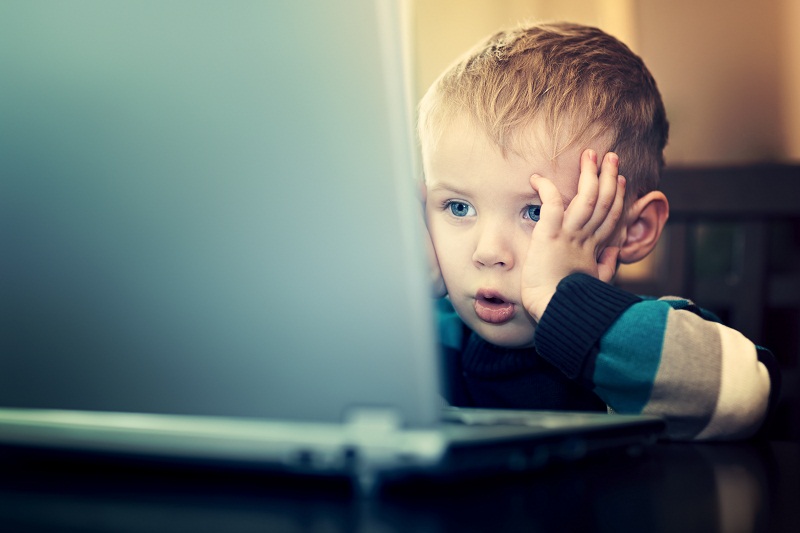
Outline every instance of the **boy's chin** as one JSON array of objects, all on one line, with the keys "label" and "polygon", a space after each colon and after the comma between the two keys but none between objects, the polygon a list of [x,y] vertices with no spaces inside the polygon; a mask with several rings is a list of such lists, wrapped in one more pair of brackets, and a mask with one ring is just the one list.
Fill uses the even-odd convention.
[{"label": "boy's chin", "polygon": [[534,330],[527,328],[513,328],[508,325],[502,326],[489,326],[485,324],[481,324],[472,329],[483,339],[491,344],[504,348],[517,349],[534,347]]}]

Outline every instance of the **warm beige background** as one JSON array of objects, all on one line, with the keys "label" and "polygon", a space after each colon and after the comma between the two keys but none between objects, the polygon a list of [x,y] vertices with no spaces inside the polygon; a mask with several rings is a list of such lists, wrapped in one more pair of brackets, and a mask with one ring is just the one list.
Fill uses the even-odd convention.
[{"label": "warm beige background", "polygon": [[450,62],[479,39],[500,27],[526,20],[568,20],[599,26],[624,41],[645,60],[659,83],[672,127],[670,142],[666,152],[668,164],[730,164],[769,161],[800,161],[800,0],[408,0],[407,10],[412,36],[417,97]]}]

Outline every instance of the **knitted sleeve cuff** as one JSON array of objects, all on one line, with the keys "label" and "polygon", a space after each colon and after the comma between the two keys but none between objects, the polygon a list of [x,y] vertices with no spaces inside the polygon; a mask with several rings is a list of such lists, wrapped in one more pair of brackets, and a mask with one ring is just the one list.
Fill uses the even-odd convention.
[{"label": "knitted sleeve cuff", "polygon": [[604,334],[617,319],[628,307],[641,300],[638,296],[615,287],[586,274],[578,273],[566,277],[560,282],[537,327],[534,340],[535,347],[540,356],[558,368],[570,379],[577,379],[580,375],[583,367]]}]

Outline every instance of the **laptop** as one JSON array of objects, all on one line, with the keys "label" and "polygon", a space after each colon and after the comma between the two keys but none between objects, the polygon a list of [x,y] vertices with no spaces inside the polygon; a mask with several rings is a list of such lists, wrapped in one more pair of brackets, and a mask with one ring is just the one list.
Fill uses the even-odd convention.
[{"label": "laptop", "polygon": [[612,447],[636,446],[653,441],[664,425],[655,417],[443,408],[432,301],[426,283],[422,222],[414,189],[419,166],[414,145],[402,5],[390,0],[270,2],[252,1],[30,1],[0,3],[0,359],[0,443],[4,445],[262,468],[292,473],[351,476],[363,487],[404,475],[450,475],[455,472],[530,468]]}]

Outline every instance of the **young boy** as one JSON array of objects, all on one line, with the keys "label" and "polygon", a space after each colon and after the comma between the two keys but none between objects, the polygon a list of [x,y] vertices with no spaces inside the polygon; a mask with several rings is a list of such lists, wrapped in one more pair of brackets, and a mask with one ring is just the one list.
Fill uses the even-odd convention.
[{"label": "young boy", "polygon": [[755,434],[778,397],[779,374],[773,356],[687,300],[675,298],[642,298],[609,285],[619,264],[639,261],[654,249],[669,214],[668,200],[657,187],[669,128],[660,94],[646,66],[624,44],[595,28],[563,23],[539,25],[496,34],[448,69],[429,90],[420,104],[419,129],[425,176],[425,215],[442,285],[440,326],[448,378],[446,397],[452,405],[509,408],[616,411],[622,413],[656,413],[667,419],[669,437],[680,439],[742,438]]}]

